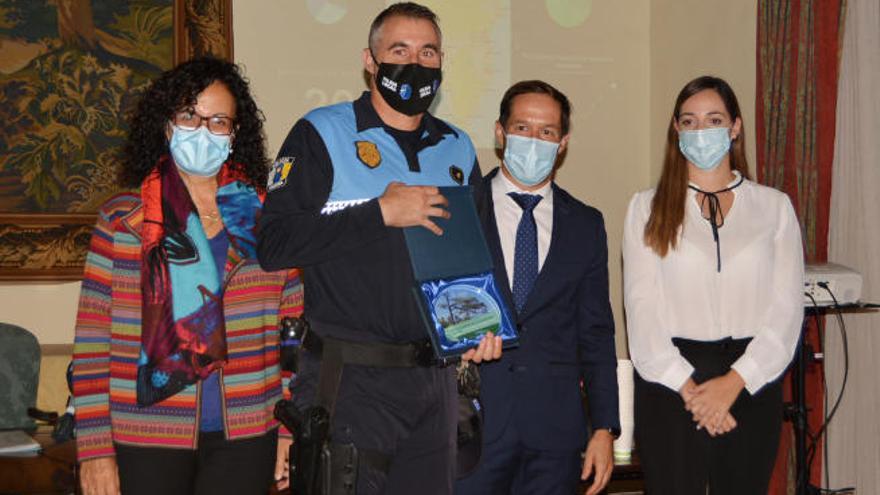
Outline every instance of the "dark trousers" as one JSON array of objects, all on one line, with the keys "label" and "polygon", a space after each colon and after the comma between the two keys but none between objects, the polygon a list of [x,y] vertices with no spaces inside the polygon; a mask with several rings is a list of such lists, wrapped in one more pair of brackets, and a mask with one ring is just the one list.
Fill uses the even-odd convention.
[{"label": "dark trousers", "polygon": [[266,495],[273,479],[277,440],[277,430],[261,437],[232,441],[225,440],[223,432],[200,433],[198,449],[194,451],[164,448],[139,447],[115,444],[122,495],[192,495]]},{"label": "dark trousers", "polygon": [[[388,470],[374,468],[363,461],[359,463],[357,489],[358,495],[384,494],[389,495],[451,495],[455,471],[457,408],[457,390],[454,367],[442,368],[386,368],[346,365],[343,371],[331,428],[331,440],[335,443],[352,443],[361,451],[367,450],[383,454],[391,459]],[[292,384],[292,393],[297,407],[302,410],[312,404],[317,383],[320,360],[307,352],[300,353],[299,368]]]},{"label": "dark trousers", "polygon": [[[707,486],[711,495],[766,495],[778,447],[782,417],[782,398],[781,379],[766,385],[753,396],[743,389],[730,411],[737,422],[737,427],[729,433],[713,438],[703,429],[697,430],[691,414],[685,410],[683,401],[678,393],[658,384],[647,382],[636,374],[635,389],[635,438],[645,476],[647,493],[651,495],[705,495]],[[680,339],[672,339],[682,354],[695,368],[694,381],[698,383],[727,373],[731,366],[744,351],[750,339],[699,342]]]},{"label": "dark trousers", "polygon": [[479,466],[472,474],[456,482],[455,495],[502,495],[506,494],[521,495],[571,495],[575,493],[581,470],[581,462],[580,451],[545,451],[528,448],[522,444],[516,428],[509,424],[498,439],[484,445]]}]

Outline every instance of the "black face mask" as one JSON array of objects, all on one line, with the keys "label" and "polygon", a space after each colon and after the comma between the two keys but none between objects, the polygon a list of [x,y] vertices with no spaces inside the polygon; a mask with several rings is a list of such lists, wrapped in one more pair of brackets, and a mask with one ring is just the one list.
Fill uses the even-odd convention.
[{"label": "black face mask", "polygon": [[426,112],[435,97],[442,78],[441,69],[426,67],[415,63],[407,64],[401,64],[379,63],[376,75],[376,86],[385,101],[395,110],[404,114],[412,116]]}]

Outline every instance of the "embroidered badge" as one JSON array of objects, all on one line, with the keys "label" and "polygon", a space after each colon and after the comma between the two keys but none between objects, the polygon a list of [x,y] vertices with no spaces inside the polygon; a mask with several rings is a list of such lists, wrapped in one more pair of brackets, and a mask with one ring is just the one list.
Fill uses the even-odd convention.
[{"label": "embroidered badge", "polygon": [[375,143],[367,141],[356,141],[357,154],[360,161],[373,170],[381,164],[381,156],[377,146]]},{"label": "embroidered badge", "polygon": [[452,179],[459,185],[463,185],[464,181],[464,174],[461,168],[455,165],[451,165],[449,168],[449,174]]},{"label": "embroidered badge", "polygon": [[267,187],[267,191],[271,192],[280,188],[286,185],[288,176],[296,158],[292,157],[282,157],[275,161],[269,173]]}]

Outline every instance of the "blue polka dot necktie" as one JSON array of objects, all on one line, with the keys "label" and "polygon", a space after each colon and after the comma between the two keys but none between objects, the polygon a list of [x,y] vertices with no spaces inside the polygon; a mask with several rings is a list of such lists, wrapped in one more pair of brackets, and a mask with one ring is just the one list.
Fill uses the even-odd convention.
[{"label": "blue polka dot necktie", "polygon": [[517,228],[514,258],[513,291],[513,296],[517,312],[521,312],[538,275],[539,269],[537,234],[537,228],[533,213],[534,209],[541,200],[543,196],[512,192],[507,194],[522,208],[523,212]]}]

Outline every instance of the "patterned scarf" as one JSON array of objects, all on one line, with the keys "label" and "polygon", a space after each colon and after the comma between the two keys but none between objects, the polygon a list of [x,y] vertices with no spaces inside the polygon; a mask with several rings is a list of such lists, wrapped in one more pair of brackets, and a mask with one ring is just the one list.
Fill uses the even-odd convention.
[{"label": "patterned scarf", "polygon": [[[144,217],[142,236],[143,260],[141,278],[142,318],[141,350],[138,363],[137,384],[137,401],[140,406],[151,405],[166,399],[225,365],[227,354],[222,298],[224,273],[219,273],[197,211],[173,161],[166,155],[141,185]],[[227,162],[218,174],[217,204],[232,248],[226,261],[226,272],[240,260],[256,256],[255,226],[263,197],[244,181],[244,176],[231,170]]]}]

